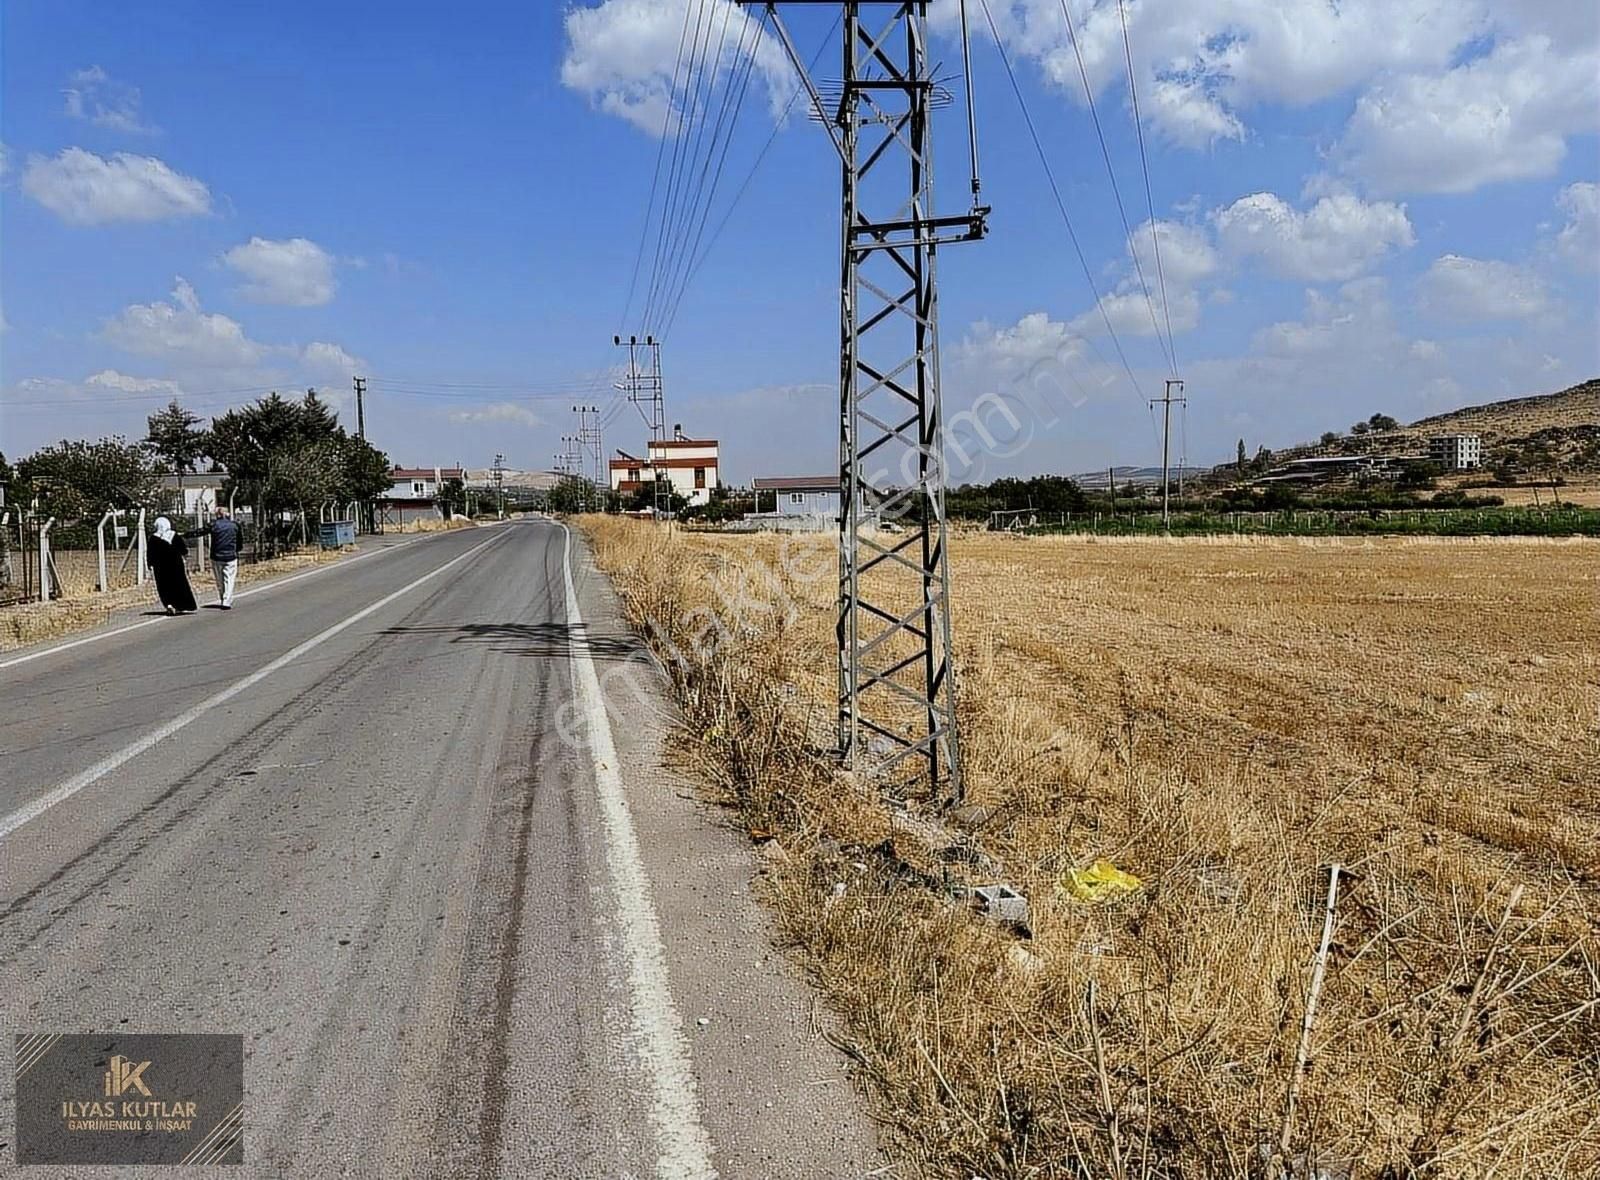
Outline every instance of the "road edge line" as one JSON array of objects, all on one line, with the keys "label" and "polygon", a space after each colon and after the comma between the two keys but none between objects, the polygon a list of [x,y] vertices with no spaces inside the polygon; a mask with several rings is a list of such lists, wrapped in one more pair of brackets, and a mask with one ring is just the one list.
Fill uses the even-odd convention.
[{"label": "road edge line", "polygon": [[562,563],[569,634],[568,650],[576,694],[583,713],[608,852],[607,862],[616,908],[620,938],[626,954],[631,1020],[651,1088],[650,1116],[656,1132],[658,1152],[656,1174],[664,1180],[716,1180],[711,1140],[701,1121],[697,1086],[681,1021],[672,998],[664,947],[639,844],[620,775],[618,756],[596,669],[581,639],[584,624],[572,575],[572,536],[567,524],[556,522],[565,535]]}]

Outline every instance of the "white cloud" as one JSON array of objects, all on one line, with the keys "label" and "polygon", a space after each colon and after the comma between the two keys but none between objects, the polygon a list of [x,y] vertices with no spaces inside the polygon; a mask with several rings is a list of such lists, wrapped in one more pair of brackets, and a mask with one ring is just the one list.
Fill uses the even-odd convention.
[{"label": "white cloud", "polygon": [[1600,186],[1592,182],[1577,182],[1563,188],[1558,195],[1557,204],[1567,215],[1567,222],[1557,234],[1555,241],[1557,252],[1568,262],[1579,269],[1590,270],[1600,269]]},{"label": "white cloud", "polygon": [[714,0],[691,7],[690,0],[605,0],[593,7],[572,7],[564,18],[567,46],[561,69],[562,84],[586,97],[602,111],[622,117],[652,135],[661,135],[665,124],[670,132],[685,116],[692,98],[683,94],[685,77],[673,85],[680,44],[684,56],[712,62],[713,77],[727,79],[739,60],[739,45],[754,54],[756,71],[762,76],[775,112],[786,104],[796,83],[779,47],[768,35],[757,35],[757,22],[730,0]]},{"label": "white cloud", "polygon": [[318,375],[343,377],[347,378],[363,371],[368,367],[362,359],[353,356],[336,344],[324,342],[313,342],[299,352],[299,359],[306,367]]},{"label": "white cloud", "polygon": [[540,425],[542,421],[534,412],[523,406],[507,402],[501,402],[486,405],[479,408],[454,412],[450,414],[450,420],[461,423],[502,422],[514,423],[527,427],[534,427]]},{"label": "white cloud", "polygon": [[1156,260],[1156,248],[1152,240],[1151,223],[1147,221],[1133,230],[1129,240],[1130,251],[1136,255],[1147,277],[1156,282],[1160,270],[1170,287],[1175,284],[1186,289],[1214,274],[1218,268],[1217,254],[1203,230],[1193,225],[1164,220],[1155,223],[1155,236],[1159,243],[1159,269]]},{"label": "white cloud", "polygon": [[203,312],[193,287],[182,277],[177,278],[171,301],[130,306],[106,323],[104,334],[107,340],[130,353],[168,359],[171,363],[210,368],[253,366],[268,352],[267,347],[249,339],[238,322],[220,314]]},{"label": "white cloud", "polygon": [[1403,75],[1384,80],[1360,98],[1335,154],[1344,169],[1380,192],[1466,193],[1489,183],[1551,175],[1565,157],[1568,136],[1600,129],[1600,51],[1559,49],[1547,36],[1534,35],[1497,44],[1490,53],[1440,73]]},{"label": "white cloud", "polygon": [[1156,244],[1152,239],[1151,223],[1147,221],[1134,229],[1125,244],[1129,262],[1115,287],[1101,296],[1098,310],[1083,313],[1070,322],[1072,330],[1092,336],[1105,334],[1108,321],[1112,331],[1126,335],[1165,336],[1169,321],[1173,336],[1198,327],[1202,301],[1195,287],[1217,271],[1218,257],[1202,228],[1170,221],[1155,222],[1155,234],[1160,244],[1160,263],[1156,261]]},{"label": "white cloud", "polygon": [[[1137,4],[1108,0],[1079,0],[1071,6],[1076,39],[1095,96],[1126,90],[1122,17],[1126,12],[1142,109],[1153,125],[1182,146],[1199,147],[1246,135],[1241,113],[1261,104],[1310,105],[1361,86],[1383,71],[1446,68],[1456,47],[1488,28],[1488,0],[1234,0],[1143,0]],[[1046,76],[1076,103],[1084,103],[1081,79],[1059,0],[1007,0],[993,6],[1002,37],[1013,50],[1037,61]],[[953,23],[953,3],[941,15]]]},{"label": "white cloud", "polygon": [[148,221],[200,215],[210,212],[211,200],[207,186],[195,179],[175,172],[158,159],[120,152],[107,159],[73,146],[52,159],[32,155],[22,176],[22,188],[27,194],[68,223],[90,225],[118,221]]},{"label": "white cloud", "polygon": [[133,377],[112,369],[106,369],[86,377],[83,383],[86,387],[133,394],[166,393],[176,397],[183,391],[178,383],[170,380]]},{"label": "white cloud", "polygon": [[1421,306],[1430,314],[1441,319],[1469,322],[1492,320],[1541,319],[1553,311],[1550,295],[1542,280],[1530,269],[1503,261],[1478,259],[1448,254],[1437,259],[1419,282]]},{"label": "white cloud", "polygon": [[1053,320],[1043,311],[1026,314],[1014,326],[997,328],[985,322],[976,323],[959,348],[963,359],[982,368],[998,367],[1010,371],[1019,371],[1047,358],[1072,358],[1082,355],[1085,342],[1082,335],[1068,324]]},{"label": "white cloud", "polygon": [[71,74],[68,87],[64,89],[65,113],[71,117],[85,120],[111,130],[135,134],[154,134],[159,130],[144,121],[141,110],[141,94],[139,89],[111,78],[101,66],[94,65]]},{"label": "white cloud", "polygon": [[1387,202],[1366,203],[1344,192],[1322,197],[1307,212],[1298,211],[1273,193],[1263,192],[1243,197],[1214,214],[1221,248],[1233,258],[1258,257],[1275,275],[1314,282],[1350,280],[1370,268],[1392,249],[1410,247],[1415,237],[1403,206]]},{"label": "white cloud", "polygon": [[1196,82],[1164,78],[1154,80],[1143,109],[1167,137],[1181,146],[1194,149],[1208,148],[1221,140],[1243,140],[1245,136],[1244,124],[1225,108],[1215,95]]},{"label": "white cloud", "polygon": [[336,288],[333,257],[319,245],[305,238],[275,240],[253,237],[249,242],[230,249],[221,258],[225,264],[248,280],[240,293],[257,302],[301,307],[325,305],[333,298]]},{"label": "white cloud", "polygon": [[1308,291],[1306,312],[1302,320],[1277,322],[1257,332],[1253,341],[1253,351],[1266,356],[1285,359],[1334,356],[1353,348],[1379,349],[1395,341],[1385,280],[1374,277],[1345,283],[1332,297],[1314,289]]}]

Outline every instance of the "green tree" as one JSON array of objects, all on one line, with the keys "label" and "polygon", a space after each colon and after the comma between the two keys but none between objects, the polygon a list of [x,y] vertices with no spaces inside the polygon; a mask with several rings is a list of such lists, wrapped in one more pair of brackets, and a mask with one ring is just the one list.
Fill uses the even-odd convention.
[{"label": "green tree", "polygon": [[1244,472],[1247,466],[1247,452],[1245,440],[1241,438],[1237,442],[1236,464],[1236,468],[1240,473]]},{"label": "green tree", "polygon": [[1363,436],[1369,433],[1371,428],[1368,422],[1362,421],[1358,421],[1351,426],[1351,434],[1358,436]]},{"label": "green tree", "polygon": [[201,419],[189,411],[174,398],[167,406],[148,417],[146,442],[152,452],[163,461],[170,472],[178,476],[195,471],[199,460],[206,455],[208,443],[207,432],[199,428]]},{"label": "green tree", "polygon": [[183,511],[183,475],[195,471],[200,459],[207,453],[208,443],[207,433],[199,427],[201,420],[173,399],[167,406],[148,417],[146,444],[178,480],[177,509]]},{"label": "green tree", "polygon": [[444,481],[437,494],[437,502],[446,509],[447,513],[463,515],[466,513],[466,491],[463,481],[458,478],[451,478]]},{"label": "green tree", "polygon": [[391,488],[391,464],[388,456],[365,440],[341,433],[342,467],[341,481],[337,495],[341,501],[367,502]]},{"label": "green tree", "polygon": [[1372,432],[1389,432],[1399,429],[1399,424],[1396,419],[1388,415],[1380,413],[1374,413],[1369,419],[1367,425]]},{"label": "green tree", "polygon": [[88,516],[109,506],[134,507],[148,504],[156,497],[157,477],[148,449],[118,436],[93,442],[70,440],[42,448],[16,464],[14,500],[25,505],[37,498],[41,512],[66,519]]},{"label": "green tree", "polygon": [[390,486],[388,458],[364,441],[348,437],[330,408],[312,390],[301,399],[290,400],[275,393],[213,419],[209,452],[230,473],[223,490],[224,497],[235,496],[260,508],[259,521],[276,540],[278,519],[290,508],[305,514],[329,500],[343,502],[369,500]]},{"label": "green tree", "polygon": [[655,509],[658,482],[664,493],[664,499],[669,506],[667,510],[675,515],[688,505],[686,498],[673,492],[669,481],[663,479],[655,482],[644,482],[634,493],[628,506],[631,511],[642,511]]},{"label": "green tree", "polygon": [[1323,447],[1331,446],[1338,442],[1340,436],[1338,432],[1334,431],[1326,431],[1320,437],[1320,442]]}]

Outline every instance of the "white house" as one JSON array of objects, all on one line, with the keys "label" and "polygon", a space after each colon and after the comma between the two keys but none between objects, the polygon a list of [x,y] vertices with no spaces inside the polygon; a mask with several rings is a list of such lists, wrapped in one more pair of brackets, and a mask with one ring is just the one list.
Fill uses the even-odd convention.
[{"label": "white house", "polygon": [[444,514],[437,504],[437,498],[444,483],[450,479],[464,480],[465,472],[459,467],[406,468],[394,467],[390,474],[391,487],[378,496],[376,507],[379,524],[402,525],[417,519],[444,519]]},{"label": "white house", "polygon": [[711,491],[719,485],[719,445],[717,440],[694,439],[684,436],[680,428],[675,428],[675,438],[649,441],[643,459],[620,450],[608,463],[611,490],[627,495],[660,478],[668,480],[675,494],[683,497],[692,505],[709,503]]}]

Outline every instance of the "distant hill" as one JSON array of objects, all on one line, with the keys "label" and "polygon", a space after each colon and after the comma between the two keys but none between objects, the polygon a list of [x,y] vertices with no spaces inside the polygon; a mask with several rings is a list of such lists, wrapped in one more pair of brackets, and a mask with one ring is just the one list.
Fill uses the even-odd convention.
[{"label": "distant hill", "polygon": [[1568,389],[1553,393],[1500,401],[1464,408],[1423,419],[1411,424],[1409,430],[1431,433],[1454,431],[1476,432],[1482,434],[1487,442],[1490,438],[1526,437],[1543,430],[1592,426],[1600,426],[1600,379],[1594,379]]},{"label": "distant hill", "polygon": [[[1370,454],[1426,454],[1428,437],[1451,432],[1476,433],[1482,435],[1485,469],[1503,469],[1541,476],[1600,472],[1600,378],[1557,392],[1466,407],[1385,430],[1331,433],[1320,442],[1300,444],[1273,452],[1274,465],[1298,458]],[[1230,482],[1237,477],[1233,464],[1222,464],[1209,473],[1211,481]]]}]

